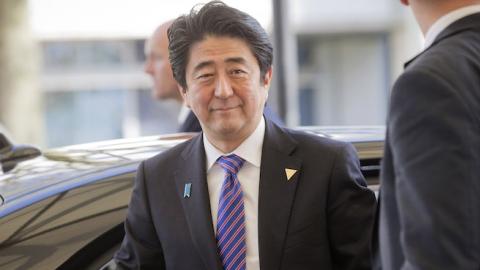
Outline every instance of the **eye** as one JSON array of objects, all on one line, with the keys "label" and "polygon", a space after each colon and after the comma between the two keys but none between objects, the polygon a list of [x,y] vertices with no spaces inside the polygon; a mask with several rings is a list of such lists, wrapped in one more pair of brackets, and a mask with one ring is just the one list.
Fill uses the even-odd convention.
[{"label": "eye", "polygon": [[232,69],[230,73],[235,76],[242,76],[246,74],[246,72],[244,70],[240,69]]},{"label": "eye", "polygon": [[204,73],[197,75],[198,76],[194,79],[203,80],[213,77],[212,76],[214,75],[211,73]]}]

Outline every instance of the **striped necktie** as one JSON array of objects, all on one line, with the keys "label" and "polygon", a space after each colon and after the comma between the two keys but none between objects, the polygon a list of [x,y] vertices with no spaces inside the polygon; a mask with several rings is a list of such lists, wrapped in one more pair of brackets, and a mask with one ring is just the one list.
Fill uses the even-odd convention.
[{"label": "striped necktie", "polygon": [[237,173],[244,163],[244,160],[239,156],[232,154],[232,155],[220,157],[217,162],[224,170],[226,174],[223,184],[219,200],[219,206],[218,210],[216,238],[217,242],[217,248],[224,270],[246,270],[246,242],[245,217],[243,195],[240,183],[237,177]]}]

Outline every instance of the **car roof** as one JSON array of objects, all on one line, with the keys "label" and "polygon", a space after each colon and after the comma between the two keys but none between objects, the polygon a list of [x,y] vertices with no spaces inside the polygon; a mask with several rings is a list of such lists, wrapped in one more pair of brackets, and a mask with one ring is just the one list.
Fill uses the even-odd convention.
[{"label": "car roof", "polygon": [[0,194],[1,198],[0,217],[12,212],[35,200],[49,196],[65,190],[115,175],[134,172],[138,163],[192,137],[196,133],[181,133],[172,135],[143,137],[132,139],[121,139],[76,145],[58,148],[45,151],[42,156],[20,163],[12,170],[4,174],[0,174]]}]

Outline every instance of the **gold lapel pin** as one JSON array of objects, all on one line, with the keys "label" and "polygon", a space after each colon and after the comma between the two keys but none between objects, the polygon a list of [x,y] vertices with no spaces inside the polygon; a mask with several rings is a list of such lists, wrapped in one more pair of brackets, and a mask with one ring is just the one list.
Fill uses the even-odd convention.
[{"label": "gold lapel pin", "polygon": [[289,181],[292,177],[297,171],[298,170],[286,168],[285,171],[287,177],[287,181]]}]

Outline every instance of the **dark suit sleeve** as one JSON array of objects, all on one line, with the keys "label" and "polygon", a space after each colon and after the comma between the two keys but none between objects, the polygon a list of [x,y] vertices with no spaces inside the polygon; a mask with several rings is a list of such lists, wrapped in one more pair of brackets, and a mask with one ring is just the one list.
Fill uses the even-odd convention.
[{"label": "dark suit sleeve", "polygon": [[474,173],[475,168],[479,165],[474,153],[479,150],[478,145],[473,145],[475,133],[475,114],[469,109],[460,89],[454,89],[455,82],[430,72],[417,70],[408,72],[400,77],[393,90],[389,126],[395,177],[396,197],[400,222],[400,244],[406,259],[402,269],[477,269],[479,246],[475,241],[479,226],[475,208],[480,207],[475,203],[479,178]]},{"label": "dark suit sleeve", "polygon": [[165,269],[164,263],[164,259],[161,245],[156,235],[151,216],[151,209],[148,201],[145,183],[144,164],[142,161],[138,169],[134,187],[129,206],[127,216],[125,223],[125,236],[120,249],[115,255],[114,259],[117,269]]},{"label": "dark suit sleeve", "polygon": [[376,199],[374,193],[366,187],[366,183],[362,175],[355,149],[350,144],[346,144],[338,150],[329,186],[328,205],[328,220],[330,243],[334,268],[332,269],[353,269],[357,270],[366,269],[371,269],[371,253],[370,248],[376,203]]}]

